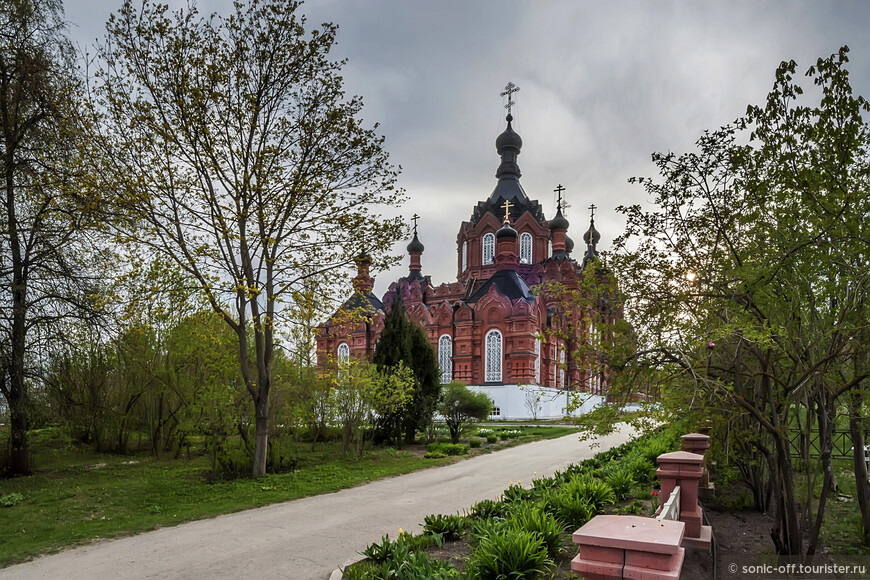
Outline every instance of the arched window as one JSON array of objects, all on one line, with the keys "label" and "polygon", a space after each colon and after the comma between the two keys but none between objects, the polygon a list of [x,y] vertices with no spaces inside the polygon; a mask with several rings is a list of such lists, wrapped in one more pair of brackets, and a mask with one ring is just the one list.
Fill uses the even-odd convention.
[{"label": "arched window", "polygon": [[350,355],[349,347],[347,343],[343,343],[338,346],[337,353],[337,361],[340,363],[346,363],[349,361]]},{"label": "arched window", "polygon": [[541,341],[539,337],[536,337],[535,342],[534,350],[535,354],[535,383],[540,385],[541,377]]},{"label": "arched window", "polygon": [[489,265],[493,263],[495,248],[495,236],[491,233],[486,233],[482,239],[482,265]]},{"label": "arched window", "polygon": [[485,340],[485,382],[502,382],[502,334],[497,330],[492,330],[487,333]]},{"label": "arched window", "polygon": [[450,336],[446,334],[439,337],[438,348],[438,359],[441,372],[441,384],[448,384],[452,379],[452,340]]},{"label": "arched window", "polygon": [[552,244],[552,240],[548,241],[548,257],[552,257],[553,253]]},{"label": "arched window", "polygon": [[520,239],[520,263],[525,264],[532,264],[532,236],[527,232],[521,234]]},{"label": "arched window", "polygon": [[467,241],[463,241],[461,253],[461,272],[464,272],[467,268]]}]

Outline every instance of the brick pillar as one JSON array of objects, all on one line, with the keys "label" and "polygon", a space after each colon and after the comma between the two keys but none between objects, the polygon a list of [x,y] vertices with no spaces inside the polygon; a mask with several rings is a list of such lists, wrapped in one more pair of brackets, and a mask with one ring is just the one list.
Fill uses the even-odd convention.
[{"label": "brick pillar", "polygon": [[661,507],[665,504],[676,486],[680,486],[680,520],[686,524],[684,542],[690,545],[709,548],[710,544],[711,532],[709,526],[702,526],[702,509],[698,503],[699,483],[703,473],[704,456],[683,451],[661,454],[657,459],[659,466],[657,472],[661,485]]},{"label": "brick pillar", "polygon": [[681,446],[682,451],[696,454],[704,456],[702,476],[699,485],[701,489],[710,489],[709,473],[706,466],[706,454],[710,447],[710,439],[709,435],[698,433],[689,433],[680,437],[682,441]]}]

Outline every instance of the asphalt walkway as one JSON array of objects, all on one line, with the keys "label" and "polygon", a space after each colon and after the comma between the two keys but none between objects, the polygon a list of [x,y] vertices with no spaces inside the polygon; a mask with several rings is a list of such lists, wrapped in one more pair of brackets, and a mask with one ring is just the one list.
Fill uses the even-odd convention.
[{"label": "asphalt walkway", "polygon": [[631,431],[625,429],[597,441],[597,446],[579,442],[576,435],[522,445],[445,466],[378,481],[347,490],[254,509],[61,552],[0,570],[0,580],[60,579],[73,580],[116,579],[235,579],[248,577],[263,580],[276,579],[325,580],[335,568],[386,533],[395,538],[399,528],[417,533],[426,514],[460,512],[481,499],[496,499],[512,480],[527,484],[535,477],[549,476],[557,470],[626,441]]}]

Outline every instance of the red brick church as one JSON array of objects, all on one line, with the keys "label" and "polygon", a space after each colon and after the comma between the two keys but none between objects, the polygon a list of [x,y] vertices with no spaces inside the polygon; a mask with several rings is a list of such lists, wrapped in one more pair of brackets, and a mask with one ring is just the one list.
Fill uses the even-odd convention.
[{"label": "red brick church", "polygon": [[[385,313],[397,297],[403,302],[410,317],[423,325],[438,355],[443,383],[458,379],[476,390],[487,392],[494,402],[494,415],[509,418],[560,416],[566,413],[566,390],[596,395],[584,399],[593,404],[606,390],[607,375],[602,369],[581,368],[571,355],[576,346],[594,341],[599,331],[584,324],[578,312],[563,312],[557,300],[546,292],[535,292],[536,287],[554,280],[569,289],[579,289],[584,268],[599,258],[596,247],[601,235],[594,227],[594,215],[583,238],[585,249],[579,260],[573,257],[574,243],[567,235],[569,224],[561,212],[561,185],[556,189],[560,198],[555,216],[547,220],[538,201],[529,198],[520,182],[521,173],[517,161],[523,141],[511,126],[512,116],[508,113],[506,128],[494,142],[501,161],[496,172],[497,184],[488,198],[474,206],[470,219],[460,225],[456,241],[457,261],[457,281],[436,284],[424,273],[422,256],[425,250],[416,233],[407,248],[411,260],[408,275],[392,283],[382,299],[372,293],[374,281],[369,272],[370,260],[364,253],[356,258],[358,273],[353,282],[355,293],[339,310],[365,312],[367,316],[344,320],[338,314],[320,326],[317,348],[320,364],[328,353],[340,360],[352,357],[371,359]],[[609,305],[604,320],[621,315],[619,305]],[[559,327],[573,329],[570,334],[556,331]],[[539,394],[535,403],[528,393]],[[533,404],[538,406],[537,413],[530,412]]]}]

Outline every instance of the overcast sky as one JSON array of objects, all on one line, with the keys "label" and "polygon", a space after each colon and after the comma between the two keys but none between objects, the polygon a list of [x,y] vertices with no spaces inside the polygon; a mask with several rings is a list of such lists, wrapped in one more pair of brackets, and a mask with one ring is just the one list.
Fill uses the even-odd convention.
[{"label": "overcast sky", "polygon": [[[596,204],[596,226],[603,236],[598,248],[606,250],[625,225],[616,206],[647,202],[640,186],[627,184],[628,177],[655,175],[649,155],[655,151],[686,152],[705,129],[714,129],[739,117],[749,104],[761,104],[773,83],[774,72],[781,60],[795,59],[802,73],[821,56],[828,56],[844,44],[851,48],[849,67],[855,92],[870,97],[870,1],[718,1],[643,2],[466,0],[310,0],[301,7],[312,26],[328,20],[339,25],[337,56],[350,59],[344,70],[346,92],[363,96],[365,120],[379,123],[393,162],[403,168],[399,183],[410,198],[400,212],[406,217],[420,213],[419,236],[426,249],[422,257],[423,271],[436,284],[456,279],[456,233],[478,200],[486,199],[494,187],[498,160],[493,141],[505,126],[503,100],[499,95],[509,80],[519,86],[514,126],[524,143],[519,160],[525,192],[542,203],[548,219],[555,211],[554,187],[562,183],[568,203],[569,235],[579,242],[588,225],[588,205]],[[103,35],[105,21],[121,0],[64,0],[73,39],[84,48]],[[407,272],[408,259],[389,272],[376,272],[376,294],[381,295],[390,283]],[[199,12],[228,12],[231,0],[198,0]],[[405,239],[395,250],[404,253]],[[169,0],[171,7],[187,3]]]}]

